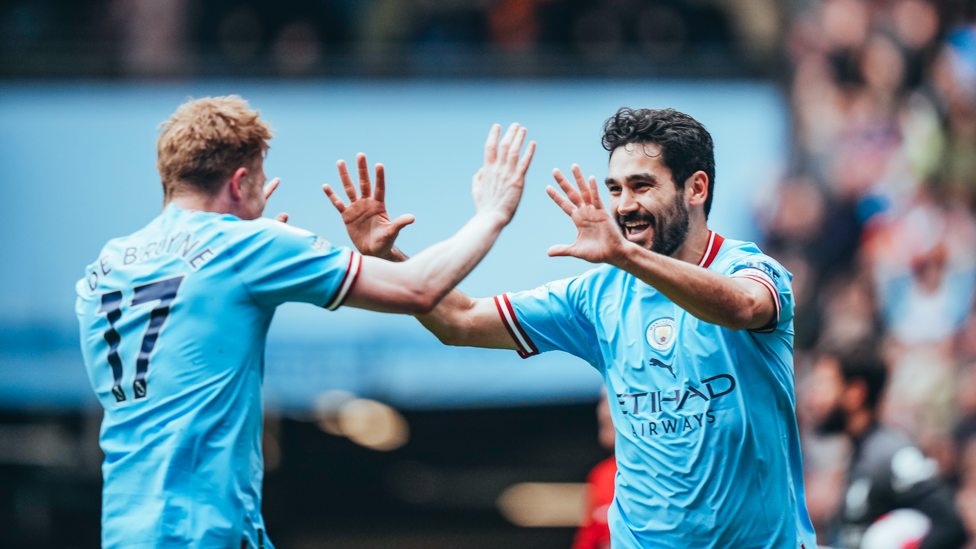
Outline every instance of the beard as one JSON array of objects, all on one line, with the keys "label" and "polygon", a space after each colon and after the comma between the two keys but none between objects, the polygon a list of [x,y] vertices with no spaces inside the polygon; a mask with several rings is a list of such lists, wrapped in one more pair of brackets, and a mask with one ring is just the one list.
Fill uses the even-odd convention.
[{"label": "beard", "polygon": [[835,406],[820,422],[815,428],[816,432],[822,435],[830,435],[842,433],[846,427],[846,415],[839,406]]},{"label": "beard", "polygon": [[622,216],[618,216],[618,223],[626,236],[625,223],[647,221],[653,228],[653,233],[650,250],[663,255],[672,256],[686,241],[689,231],[689,216],[687,205],[683,202],[683,193],[677,193],[671,207],[656,215],[644,212],[635,212]]}]

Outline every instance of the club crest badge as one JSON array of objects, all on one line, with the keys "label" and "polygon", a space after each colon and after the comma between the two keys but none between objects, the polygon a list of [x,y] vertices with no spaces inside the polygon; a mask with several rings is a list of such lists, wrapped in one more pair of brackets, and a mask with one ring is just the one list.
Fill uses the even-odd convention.
[{"label": "club crest badge", "polygon": [[676,323],[672,318],[666,317],[654,321],[648,327],[646,333],[646,339],[649,345],[654,349],[660,351],[666,351],[672,347],[676,338]]}]

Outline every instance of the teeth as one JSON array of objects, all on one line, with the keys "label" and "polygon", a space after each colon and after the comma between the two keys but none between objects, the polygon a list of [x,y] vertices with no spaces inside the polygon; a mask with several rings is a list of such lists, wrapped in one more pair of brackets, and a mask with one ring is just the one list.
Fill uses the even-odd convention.
[{"label": "teeth", "polygon": [[640,227],[641,227],[649,225],[649,223],[647,222],[628,222],[624,225],[629,228]]}]

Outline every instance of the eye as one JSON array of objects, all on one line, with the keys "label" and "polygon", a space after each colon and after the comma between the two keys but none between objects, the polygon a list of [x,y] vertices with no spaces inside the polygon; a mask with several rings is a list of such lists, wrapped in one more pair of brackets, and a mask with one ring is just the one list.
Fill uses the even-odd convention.
[{"label": "eye", "polygon": [[620,193],[622,188],[618,185],[611,185],[607,187],[611,195],[615,195]]}]

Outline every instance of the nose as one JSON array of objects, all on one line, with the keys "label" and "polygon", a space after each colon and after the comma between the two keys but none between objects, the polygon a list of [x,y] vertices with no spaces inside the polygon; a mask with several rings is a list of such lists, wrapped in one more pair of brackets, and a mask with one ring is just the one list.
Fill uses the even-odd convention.
[{"label": "nose", "polygon": [[625,214],[637,211],[638,205],[633,192],[625,186],[624,186],[621,192],[617,209],[617,214]]}]

